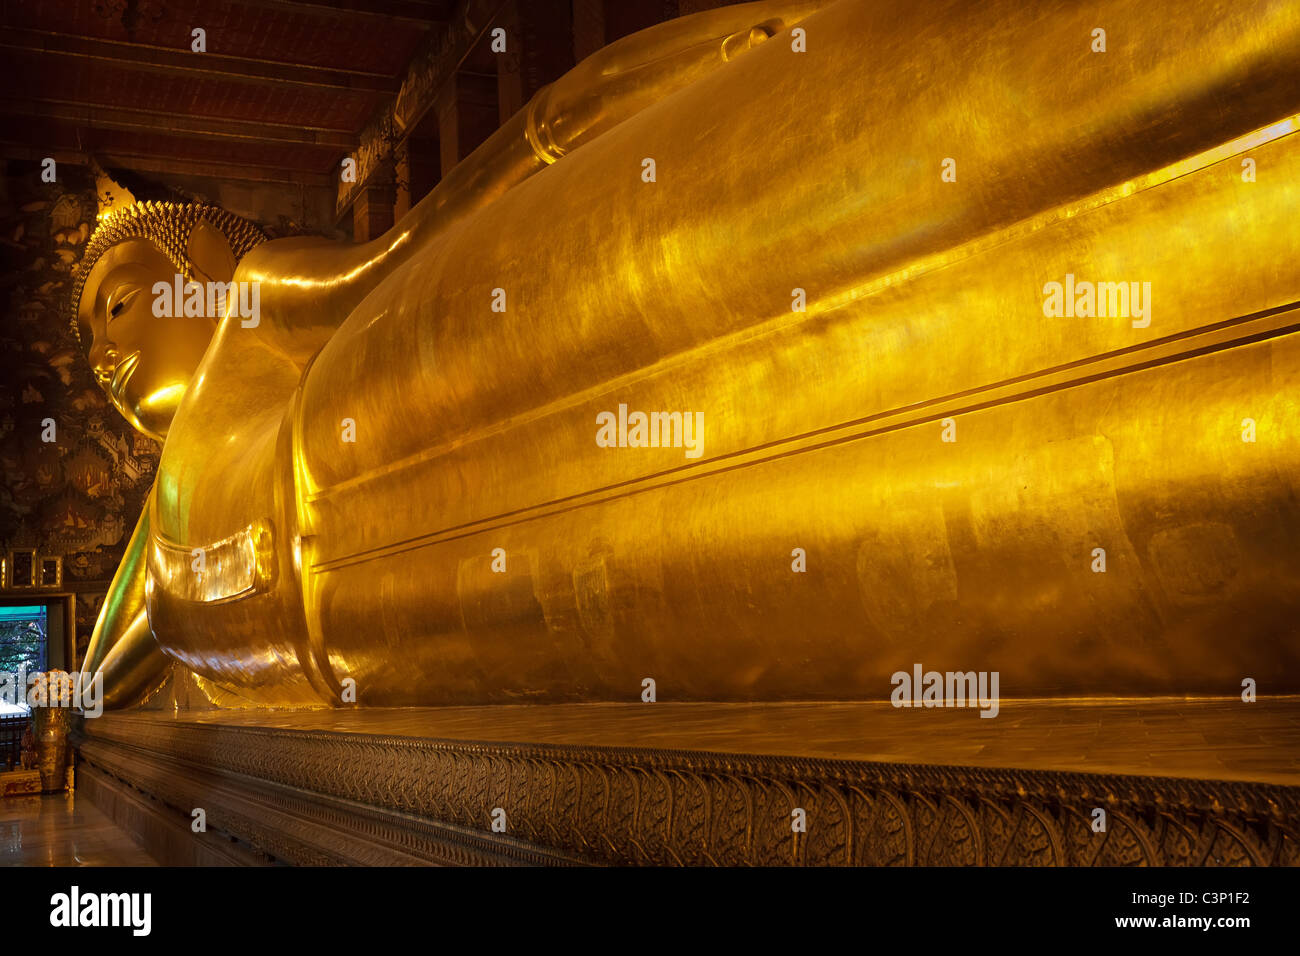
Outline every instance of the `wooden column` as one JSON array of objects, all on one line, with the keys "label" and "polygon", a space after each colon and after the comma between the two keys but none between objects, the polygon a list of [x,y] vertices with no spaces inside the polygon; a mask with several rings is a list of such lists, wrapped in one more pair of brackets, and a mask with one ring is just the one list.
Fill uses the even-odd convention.
[{"label": "wooden column", "polygon": [[365,185],[358,193],[353,203],[353,237],[355,242],[366,242],[378,237],[390,229],[394,223],[395,190],[392,184]]},{"label": "wooden column", "polygon": [[573,19],[570,0],[509,0],[494,25],[504,27],[507,32],[507,52],[495,56],[498,81],[499,122],[504,123],[529,101],[538,90],[557,79],[574,65]]},{"label": "wooden column", "polygon": [[676,18],[679,14],[678,0],[604,0],[603,7],[604,35],[604,43],[608,44],[630,34],[668,20]]},{"label": "wooden column", "polygon": [[572,10],[573,22],[572,29],[574,57],[576,62],[580,62],[603,46],[605,42],[604,0],[572,0]]},{"label": "wooden column", "polygon": [[451,169],[494,131],[498,127],[497,79],[493,62],[493,74],[487,74],[462,70],[449,79],[440,92],[436,108],[438,121],[441,175],[446,176]]},{"label": "wooden column", "polygon": [[437,116],[431,112],[417,127],[399,149],[396,162],[396,198],[394,214],[397,222],[439,182],[441,171],[441,157],[440,142],[437,136]]}]

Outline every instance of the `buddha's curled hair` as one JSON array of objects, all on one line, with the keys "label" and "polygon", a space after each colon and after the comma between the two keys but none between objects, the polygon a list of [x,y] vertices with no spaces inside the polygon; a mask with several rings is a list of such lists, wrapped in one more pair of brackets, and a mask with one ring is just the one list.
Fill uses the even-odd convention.
[{"label": "buddha's curled hair", "polygon": [[88,277],[98,259],[108,250],[120,242],[135,238],[146,238],[165,254],[186,281],[192,279],[192,269],[187,250],[191,233],[199,223],[205,221],[225,235],[237,264],[248,251],[268,239],[258,226],[248,220],[213,205],[146,201],[131,205],[111,214],[100,223],[89,240],[73,282],[69,304],[70,326],[80,345],[80,332],[77,325],[79,303]]}]

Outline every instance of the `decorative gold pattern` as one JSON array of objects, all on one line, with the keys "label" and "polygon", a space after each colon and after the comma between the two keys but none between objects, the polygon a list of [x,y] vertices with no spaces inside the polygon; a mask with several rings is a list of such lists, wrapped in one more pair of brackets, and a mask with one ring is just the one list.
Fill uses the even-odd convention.
[{"label": "decorative gold pattern", "polygon": [[[1296,865],[1300,860],[1294,820],[1300,819],[1300,788],[1187,779],[877,763],[662,750],[453,742],[433,739],[148,721],[115,714],[85,723],[76,736],[82,759],[188,814],[191,806],[205,806],[210,823],[278,859],[302,864],[408,862],[699,865],[1125,865]],[[491,809],[505,808],[509,827],[506,835],[490,833]],[[807,833],[792,833],[791,809],[807,812]],[[1107,832],[1091,831],[1094,807],[1107,809]]]}]

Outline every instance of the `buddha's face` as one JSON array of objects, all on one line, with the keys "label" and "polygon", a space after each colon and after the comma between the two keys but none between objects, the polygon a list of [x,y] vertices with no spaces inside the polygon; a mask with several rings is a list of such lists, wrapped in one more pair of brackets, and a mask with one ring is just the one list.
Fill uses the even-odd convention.
[{"label": "buddha's face", "polygon": [[217,326],[214,317],[155,317],[153,286],[160,282],[174,286],[176,271],[170,260],[149,240],[136,238],[118,243],[101,256],[89,275],[80,300],[77,320],[83,344],[89,343],[88,357],[97,380],[113,404],[134,428],[158,440],[163,439]]}]

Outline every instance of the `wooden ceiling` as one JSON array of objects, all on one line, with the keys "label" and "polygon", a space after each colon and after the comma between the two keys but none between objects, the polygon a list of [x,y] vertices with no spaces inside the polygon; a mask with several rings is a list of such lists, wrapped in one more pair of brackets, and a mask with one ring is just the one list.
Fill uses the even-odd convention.
[{"label": "wooden ceiling", "polygon": [[[0,158],[85,163],[90,156],[106,167],[324,186],[333,183],[339,160],[357,147],[361,130],[397,92],[409,61],[433,31],[447,31],[455,0],[16,0],[0,11]],[[206,32],[206,53],[191,52],[193,29]]]}]

